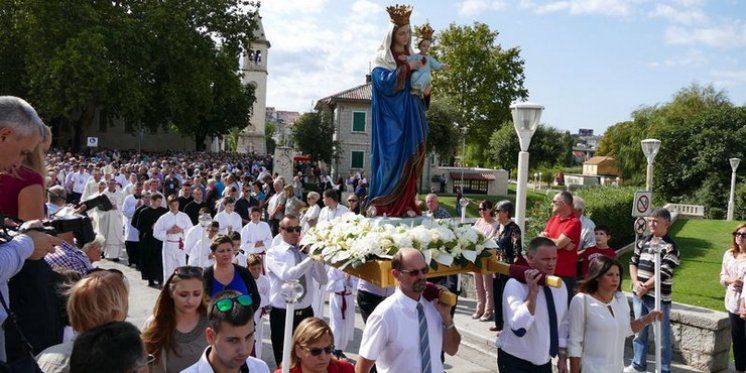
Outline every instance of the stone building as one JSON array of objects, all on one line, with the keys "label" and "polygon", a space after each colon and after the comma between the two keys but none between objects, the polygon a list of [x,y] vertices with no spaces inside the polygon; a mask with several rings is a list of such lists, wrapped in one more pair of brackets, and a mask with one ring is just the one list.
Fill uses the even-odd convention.
[{"label": "stone building", "polygon": [[331,113],[335,129],[333,140],[338,141],[337,158],[332,162],[331,169],[332,175],[337,176],[348,177],[351,172],[360,172],[366,176],[370,176],[371,111],[371,84],[369,82],[318,100],[315,106],[315,110],[319,110],[324,114]]},{"label": "stone building", "polygon": [[244,54],[242,64],[242,70],[243,74],[242,83],[245,85],[252,85],[255,89],[255,101],[252,108],[252,114],[247,127],[243,130],[239,136],[237,152],[255,152],[259,154],[266,154],[265,126],[266,120],[266,99],[268,67],[268,51],[270,44],[266,37],[260,16],[254,35],[254,39],[251,44],[251,50]]}]

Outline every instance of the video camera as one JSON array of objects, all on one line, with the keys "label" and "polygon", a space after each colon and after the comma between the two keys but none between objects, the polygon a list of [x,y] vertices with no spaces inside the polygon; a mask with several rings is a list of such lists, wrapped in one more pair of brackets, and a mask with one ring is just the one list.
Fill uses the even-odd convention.
[{"label": "video camera", "polygon": [[[63,233],[72,233],[76,240],[77,244],[81,247],[87,243],[95,240],[95,233],[93,229],[92,223],[89,217],[81,215],[69,215],[71,216],[58,217],[51,220],[46,220],[42,221],[42,227],[32,229],[56,236]],[[8,226],[5,224],[6,216],[0,212],[0,225],[3,227],[0,231],[0,243],[6,243],[13,239],[14,235],[8,232],[8,230],[15,231],[21,226]]]}]

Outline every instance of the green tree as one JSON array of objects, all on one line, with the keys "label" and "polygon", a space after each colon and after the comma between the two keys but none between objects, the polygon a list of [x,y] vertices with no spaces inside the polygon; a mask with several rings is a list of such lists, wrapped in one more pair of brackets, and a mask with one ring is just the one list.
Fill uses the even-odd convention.
[{"label": "green tree", "polygon": [[293,138],[296,148],[305,154],[309,155],[313,160],[322,161],[330,164],[334,155],[333,153],[334,145],[333,139],[334,129],[331,118],[331,113],[315,112],[309,112],[301,115],[295,122],[292,129],[293,133]]},{"label": "green tree", "polygon": [[268,120],[265,124],[265,138],[267,154],[274,154],[274,151],[277,144],[274,137],[277,132],[277,127],[275,123]]},{"label": "green tree", "polygon": [[455,125],[459,117],[459,114],[451,98],[444,95],[434,97],[427,112],[427,114],[430,130],[427,141],[428,151],[435,151],[442,160],[452,160],[457,151],[461,135]]},{"label": "green tree", "polygon": [[458,125],[467,129],[467,141],[476,147],[478,154],[483,155],[487,144],[485,140],[489,138],[499,125],[510,120],[509,106],[514,100],[527,98],[528,92],[524,86],[524,62],[517,47],[505,49],[497,42],[498,32],[491,30],[487,24],[476,22],[472,25],[460,26],[453,24],[438,34],[438,42],[433,49],[435,56],[449,66],[446,71],[434,75],[434,86],[433,95],[444,94],[452,97],[459,111]]},{"label": "green tree", "polygon": [[3,91],[23,96],[38,108],[47,122],[68,124],[74,133],[73,146],[78,148],[97,115],[105,123],[114,118],[122,119],[134,128],[144,127],[174,129],[182,134],[193,135],[199,145],[208,136],[226,132],[232,127],[245,126],[253,99],[253,90],[241,86],[237,72],[239,51],[249,49],[257,16],[255,3],[243,0],[191,0],[87,2],[62,0],[58,1],[5,1],[0,4],[0,23],[4,28],[0,43],[0,87]]},{"label": "green tree", "polygon": [[613,157],[622,174],[622,177],[627,185],[637,185],[644,183],[646,162],[644,155],[641,148],[640,141],[646,137],[647,128],[644,124],[634,121],[627,121],[618,123],[608,128],[605,132],[599,143],[597,155]]},{"label": "green tree", "polygon": [[[544,125],[539,125],[532,138],[530,146],[529,168],[560,166],[569,166],[573,164],[572,155],[573,138],[568,131],[563,132],[555,128]],[[488,158],[494,165],[508,170],[517,168],[517,161],[520,148],[518,137],[512,124],[506,123],[492,134],[486,154]]]}]

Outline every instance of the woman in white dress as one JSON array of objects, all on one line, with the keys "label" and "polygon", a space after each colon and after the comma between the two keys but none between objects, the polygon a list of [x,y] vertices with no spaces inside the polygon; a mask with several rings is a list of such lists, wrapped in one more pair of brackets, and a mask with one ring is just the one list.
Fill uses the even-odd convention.
[{"label": "woman in white dress", "polygon": [[568,314],[570,327],[568,347],[572,373],[587,372],[622,372],[624,368],[624,355],[625,339],[661,317],[662,313],[656,310],[639,319],[630,322],[630,307],[625,295],[621,292],[622,280],[622,267],[616,260],[603,256],[591,260],[587,279],[580,285],[579,292],[572,300]]}]

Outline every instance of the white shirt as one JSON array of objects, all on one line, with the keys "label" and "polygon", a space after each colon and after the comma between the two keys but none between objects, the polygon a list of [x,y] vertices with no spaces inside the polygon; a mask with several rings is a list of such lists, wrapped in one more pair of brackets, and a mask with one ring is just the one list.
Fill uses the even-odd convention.
[{"label": "white shirt", "polygon": [[114,207],[114,208],[118,210],[122,208],[124,197],[122,193],[118,191],[112,192],[107,189],[101,194],[108,196],[107,197],[111,203]]},{"label": "white shirt", "polygon": [[[215,373],[209,362],[207,357],[212,346],[208,346],[198,361],[193,365],[181,371],[181,373]],[[246,363],[251,373],[271,373],[266,363],[263,361],[253,357],[247,357]]]},{"label": "white shirt", "polygon": [[104,180],[102,177],[99,181],[95,181],[95,177],[90,177],[90,178],[85,185],[83,192],[81,196],[81,201],[85,201],[89,199],[98,193],[99,183]]},{"label": "white shirt", "polygon": [[200,225],[198,224],[187,230],[184,242],[185,253],[189,256],[187,264],[191,266],[205,267],[213,265],[213,261],[210,257],[211,251],[210,249],[211,241],[205,233],[205,229]]},{"label": "white shirt", "polygon": [[[537,365],[547,364],[551,358],[549,354],[550,342],[550,330],[546,299],[544,294],[544,290],[540,287],[537,295],[535,307],[535,314],[531,315],[527,307],[524,303],[528,293],[528,286],[513,279],[509,279],[504,289],[502,305],[503,309],[504,331],[500,334],[497,344],[504,352]],[[549,287],[553,296],[558,324],[559,347],[566,347],[569,332],[568,323],[565,317],[567,312],[567,291],[564,283],[560,282],[561,287],[557,288]],[[518,336],[522,331],[526,331],[522,338]]]},{"label": "white shirt", "polygon": [[300,253],[302,259],[300,263],[296,263],[295,254],[290,250],[291,245],[281,240],[279,244],[270,248],[265,257],[267,270],[267,275],[270,280],[270,287],[272,290],[270,294],[270,303],[273,308],[286,309],[285,301],[279,290],[285,281],[292,280],[298,280],[302,275],[306,275],[306,285],[305,294],[301,300],[296,305],[296,309],[298,310],[310,307],[314,294],[318,290],[313,286],[309,286],[313,277],[319,284],[325,285],[327,281],[324,264],[320,262],[315,261],[306,254]]},{"label": "white shirt", "polygon": [[269,305],[270,301],[269,302],[271,291],[270,293],[271,286],[270,282],[267,276],[259,274],[261,275],[257,278],[255,280],[259,294],[261,299],[259,309],[255,313],[255,319],[258,320],[261,315],[261,309]]},{"label": "white shirt", "polygon": [[72,184],[72,191],[75,193],[81,194],[85,191],[86,185],[90,176],[89,174],[85,173],[75,172],[77,173],[72,174],[71,178]]},{"label": "white shirt", "polygon": [[303,215],[300,222],[302,229],[303,234],[311,228],[309,221],[310,220],[318,219],[321,210],[317,203],[309,207]]},{"label": "white shirt", "polygon": [[139,242],[139,233],[137,229],[131,225],[133,216],[136,210],[137,200],[133,195],[128,195],[124,200],[121,209],[123,214],[126,219],[125,226],[125,241]]},{"label": "white shirt", "polygon": [[722,262],[722,266],[720,276],[720,282],[726,289],[725,297],[724,301],[726,310],[731,313],[738,314],[743,293],[741,290],[736,290],[735,285],[727,285],[726,280],[730,278],[743,280],[746,275],[746,259],[736,259],[728,249],[724,254]]},{"label": "white shirt", "polygon": [[581,223],[580,249],[584,250],[585,248],[596,246],[595,233],[595,223],[591,219],[584,215],[581,215],[579,219]]},{"label": "white shirt", "polygon": [[338,203],[336,207],[332,209],[328,206],[324,207],[320,212],[318,220],[319,222],[328,221],[332,220],[343,215],[350,211],[347,207]]},{"label": "white shirt", "polygon": [[[580,293],[572,299],[568,315],[570,331],[568,345],[568,357],[581,357],[582,372],[621,372],[624,368],[624,359],[625,339],[634,334],[631,328],[630,319],[630,308],[626,296],[621,292],[617,292],[610,303],[603,303],[592,296]],[[613,316],[609,309],[609,307],[613,312]]]},{"label": "white shirt", "polygon": [[224,211],[222,211],[215,215],[213,220],[219,222],[219,234],[226,235],[230,226],[231,231],[237,232],[241,231],[242,227],[242,221],[240,215],[237,213],[235,211],[229,214]]},{"label": "white shirt", "polygon": [[[419,342],[419,318],[417,310],[417,302],[405,295],[397,288],[394,294],[380,303],[369,317],[365,326],[360,346],[359,355],[369,360],[375,361],[377,370],[382,373],[418,372],[422,372]],[[418,303],[422,304],[427,322],[429,349],[432,372],[445,372],[440,358],[443,345],[443,322],[442,318],[432,303],[421,297]]]},{"label": "white shirt", "polygon": [[[153,226],[153,237],[163,242],[165,246],[169,244],[175,244],[185,239],[186,233],[192,226],[191,220],[188,215],[182,212],[178,212],[175,214],[170,211],[160,217]],[[166,233],[175,225],[184,230],[183,232],[172,234]]]},{"label": "white shirt", "polygon": [[[240,248],[247,254],[258,253],[265,252],[271,245],[272,239],[273,239],[270,227],[266,222],[260,221],[256,223],[250,220],[241,230],[241,243]],[[263,246],[255,247],[255,246],[257,242],[261,242]]]}]

